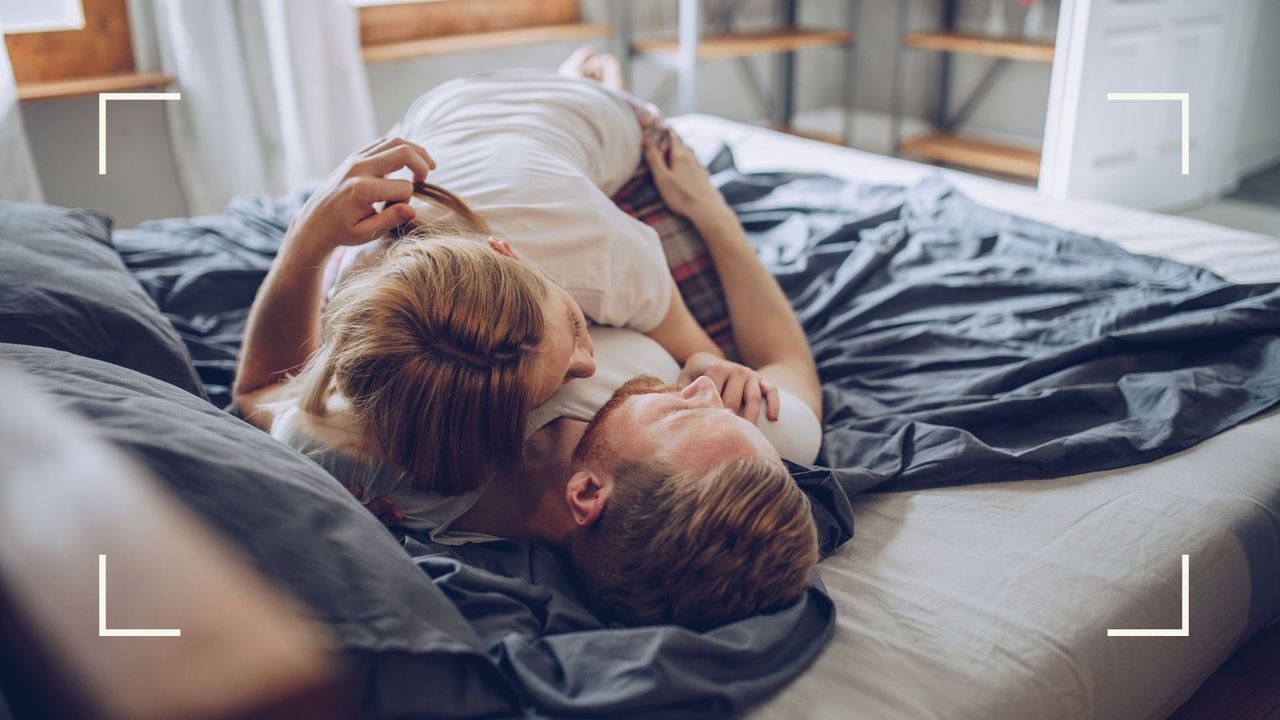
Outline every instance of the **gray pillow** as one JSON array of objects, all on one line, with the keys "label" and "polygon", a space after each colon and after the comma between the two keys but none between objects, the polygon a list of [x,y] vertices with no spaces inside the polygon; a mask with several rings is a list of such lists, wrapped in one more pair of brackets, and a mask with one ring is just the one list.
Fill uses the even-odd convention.
[{"label": "gray pillow", "polygon": [[205,397],[189,356],[179,336],[127,270],[111,243],[111,218],[100,212],[26,203],[0,202],[0,342],[48,347],[120,365],[167,382],[201,397]]},{"label": "gray pillow", "polygon": [[297,452],[191,394],[125,368],[55,350],[28,346],[0,344],[0,363],[16,365],[37,388],[56,398],[59,405],[89,419],[97,434],[144,464],[164,485],[223,534],[268,577],[307,606],[330,629],[349,666],[344,676],[365,717],[484,716],[515,712],[510,684],[497,671],[467,620],[380,523],[333,478]]}]

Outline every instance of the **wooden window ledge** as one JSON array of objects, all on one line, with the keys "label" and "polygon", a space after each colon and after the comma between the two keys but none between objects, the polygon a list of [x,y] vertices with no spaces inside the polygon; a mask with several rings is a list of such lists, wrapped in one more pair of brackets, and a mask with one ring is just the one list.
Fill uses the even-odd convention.
[{"label": "wooden window ledge", "polygon": [[122,73],[52,81],[25,82],[18,85],[17,94],[20,101],[32,101],[86,95],[95,95],[102,92],[115,92],[173,85],[176,79],[168,75],[157,73]]},{"label": "wooden window ledge", "polygon": [[586,23],[534,26],[523,28],[456,34],[437,37],[404,40],[379,43],[366,43],[363,47],[363,57],[366,63],[375,63],[459,52],[465,52],[545,42],[598,38],[607,36],[612,32],[608,25]]}]

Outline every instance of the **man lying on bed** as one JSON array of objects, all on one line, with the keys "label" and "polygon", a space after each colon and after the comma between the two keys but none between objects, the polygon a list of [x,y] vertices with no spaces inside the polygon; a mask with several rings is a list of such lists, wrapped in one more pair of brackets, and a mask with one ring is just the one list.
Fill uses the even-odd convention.
[{"label": "man lying on bed", "polygon": [[[740,226],[694,156],[674,136],[666,154],[647,141],[643,148],[656,184],[671,210],[689,218],[703,235],[724,282],[742,357],[755,371],[707,354],[705,363],[692,356],[682,369],[660,343],[633,330],[592,328],[598,372],[585,371],[529,414],[523,458],[519,463],[494,463],[478,489],[458,495],[423,489],[392,464],[370,462],[369,443],[353,442],[342,411],[316,417],[286,391],[273,398],[244,378],[270,376],[255,361],[264,342],[299,319],[298,307],[270,301],[305,274],[269,278],[254,307],[237,385],[237,401],[245,415],[312,457],[370,501],[372,510],[445,543],[517,538],[562,546],[568,551],[594,601],[627,622],[705,624],[735,618],[792,601],[804,591],[817,555],[815,531],[806,500],[782,466],[778,452],[753,421],[756,414],[789,459],[811,462],[819,441],[820,389],[803,333],[780,290],[755,257]],[[598,283],[619,269],[631,296],[667,295],[671,276],[647,278],[647,268],[579,245],[578,255],[555,249],[571,228],[537,227],[539,214],[529,209],[527,219],[510,208],[550,208],[580,236],[596,222],[606,234],[618,221],[594,215],[595,202],[563,203],[554,184],[515,183],[510,191],[530,198],[517,204],[505,195],[484,196],[526,167],[496,168],[491,161],[440,165],[448,185],[475,188],[469,197],[483,200],[474,214],[458,197],[444,199],[474,226],[493,219],[521,229],[509,235],[536,268],[551,257],[567,289]],[[561,113],[574,117],[612,117],[613,96],[584,88],[580,78],[513,72],[451,83],[415,102],[400,130],[439,131],[458,110],[511,103],[510,115]],[[341,172],[372,175],[366,186],[388,193],[354,208],[342,191],[346,177],[324,185],[310,203],[309,219],[328,217],[330,227],[368,227],[371,201],[404,199],[385,174],[403,165],[392,158],[353,162]],[[355,295],[419,261],[422,252],[394,249],[338,288],[333,304],[349,309]],[[575,145],[568,156],[602,160],[611,128],[604,122],[597,132],[556,135],[557,140]],[[403,325],[380,325],[380,306],[356,314],[367,345],[387,344]],[[347,353],[331,344],[343,334],[325,331],[304,374]],[[490,239],[495,255],[463,254],[475,272],[498,256],[518,260],[505,240]],[[466,305],[454,282],[442,276],[414,293],[425,298],[452,283],[454,308]],[[586,301],[615,309],[624,288],[604,286]],[[282,255],[295,243],[311,243],[304,221],[291,226]],[[469,117],[456,141],[465,145],[476,131]],[[564,271],[575,257],[582,257],[581,279]],[[654,242],[658,238],[628,229],[632,242]],[[403,204],[379,212],[403,221]],[[325,324],[351,320],[326,310]],[[420,246],[426,253],[437,247],[430,238]],[[503,123],[500,111],[489,122]]]}]

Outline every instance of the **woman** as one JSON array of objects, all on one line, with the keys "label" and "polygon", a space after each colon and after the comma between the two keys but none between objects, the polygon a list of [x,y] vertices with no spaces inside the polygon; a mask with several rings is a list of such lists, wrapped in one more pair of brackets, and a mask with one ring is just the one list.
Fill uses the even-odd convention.
[{"label": "woman", "polygon": [[[752,420],[765,405],[776,415],[776,394],[753,370],[726,361],[680,300],[653,231],[618,210],[608,198],[640,164],[642,125],[632,101],[594,82],[544,73],[492,73],[449,83],[419,98],[396,130],[443,149],[440,166],[418,142],[399,138],[381,140],[354,154],[321,185],[291,223],[278,257],[251,310],[235,391],[237,407],[253,422],[315,457],[345,480],[363,476],[366,493],[412,484],[416,501],[396,505],[431,526],[435,518],[453,516],[482,490],[493,468],[520,460],[529,412],[549,399],[563,382],[595,372],[586,320],[632,328],[650,335],[693,375],[714,373]],[[324,267],[337,248],[361,244],[415,220],[426,226],[425,235],[397,242],[367,268],[340,283],[322,318]],[[429,174],[464,192],[469,203],[424,182]],[[433,202],[423,208],[410,205],[416,183]],[[414,181],[386,177],[405,167]],[[486,236],[490,227],[504,239]]]}]

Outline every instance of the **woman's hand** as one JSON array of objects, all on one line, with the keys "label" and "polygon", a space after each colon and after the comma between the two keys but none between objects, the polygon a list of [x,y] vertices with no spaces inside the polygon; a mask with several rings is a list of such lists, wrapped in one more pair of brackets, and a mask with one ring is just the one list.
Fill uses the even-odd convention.
[{"label": "woman's hand", "polygon": [[711,184],[709,173],[674,131],[669,131],[670,147],[665,156],[651,140],[645,137],[643,147],[644,155],[658,190],[667,206],[674,212],[691,220],[719,211],[729,211],[728,207],[719,191]]},{"label": "woman's hand", "polygon": [[753,369],[706,352],[698,352],[690,356],[680,374],[678,384],[683,387],[702,375],[710,378],[716,385],[726,408],[738,413],[754,424],[759,416],[762,405],[766,408],[766,417],[772,421],[777,421],[779,413],[779,402],[778,390]]},{"label": "woman's hand", "polygon": [[[435,162],[421,145],[393,137],[379,139],[349,157],[320,184],[290,224],[286,241],[313,256],[323,258],[339,246],[364,244],[379,234],[412,220],[416,211],[407,203],[413,193],[413,183],[408,180],[385,178],[389,174],[407,166],[413,173],[415,181],[424,180],[430,170],[435,169]],[[387,203],[379,213],[373,206],[380,202]]]}]

